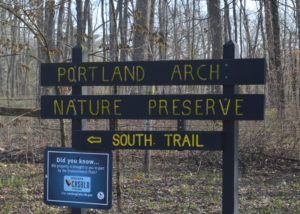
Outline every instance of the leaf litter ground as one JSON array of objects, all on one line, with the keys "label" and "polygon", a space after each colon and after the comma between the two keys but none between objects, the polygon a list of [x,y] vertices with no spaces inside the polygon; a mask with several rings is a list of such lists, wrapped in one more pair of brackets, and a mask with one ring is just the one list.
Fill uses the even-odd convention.
[{"label": "leaf litter ground", "polygon": [[[123,213],[221,213],[222,199],[222,174],[221,167],[207,164],[199,165],[185,154],[180,156],[180,152],[170,153],[157,152],[153,154],[151,172],[147,177],[141,171],[141,159],[137,157],[137,153],[130,153],[122,158],[121,176],[122,186],[122,199]],[[260,168],[252,166],[241,170],[239,181],[239,213],[261,213],[265,214],[278,213],[300,213],[300,171],[296,170],[292,167],[285,167],[278,169],[275,167],[270,167]],[[43,194],[43,164],[5,163],[0,163],[0,213],[69,213],[67,207],[50,206],[46,205],[42,202]],[[115,169],[114,168],[113,187],[113,208],[107,211],[95,210],[89,210],[89,213],[116,213]]]}]

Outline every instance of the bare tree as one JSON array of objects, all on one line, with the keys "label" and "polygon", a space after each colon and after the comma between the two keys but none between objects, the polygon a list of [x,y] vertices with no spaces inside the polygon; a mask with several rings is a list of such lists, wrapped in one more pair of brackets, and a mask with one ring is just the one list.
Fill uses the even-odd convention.
[{"label": "bare tree", "polygon": [[65,6],[65,0],[61,0],[60,4],[58,5],[60,6],[58,16],[57,27],[56,44],[56,55],[55,53],[56,59],[54,59],[58,62],[62,60],[63,51],[62,42],[63,38],[63,34],[62,30],[64,14]]},{"label": "bare tree", "polygon": [[246,3],[246,1],[243,3],[242,0],[240,0],[241,13],[243,13],[243,18],[244,30],[245,28],[247,43],[246,41],[247,49],[247,57],[252,56],[252,37],[250,35],[250,31],[249,22],[245,7],[247,6],[243,4],[247,4]]},{"label": "bare tree", "polygon": [[76,15],[77,19],[77,35],[76,33],[77,39],[77,45],[80,46],[81,46],[81,45],[84,40],[84,27],[83,23],[82,8],[82,4],[83,6],[82,0],[76,0],[76,7],[77,17]]},{"label": "bare tree", "polygon": [[117,46],[118,43],[116,42],[117,40],[117,28],[116,21],[117,17],[116,16],[116,12],[112,1],[110,0],[109,6],[110,22],[110,26],[109,43],[109,56],[110,60],[114,61],[118,61]]},{"label": "bare tree", "polygon": [[[231,40],[231,25],[230,21],[229,8],[228,0],[224,0],[225,9],[224,16],[224,21],[225,25],[224,23],[225,28],[224,31],[225,41]],[[234,9],[235,11],[235,6]]]},{"label": "bare tree", "polygon": [[172,15],[173,25],[173,34],[174,36],[173,41],[173,45],[175,54],[174,55],[174,59],[178,59],[179,55],[178,50],[178,36],[177,32],[178,28],[176,23],[177,13],[178,13],[177,10],[178,10],[177,7],[177,0],[174,1],[173,17]]},{"label": "bare tree", "polygon": [[195,40],[195,36],[196,32],[195,25],[196,11],[195,13],[196,8],[196,4],[195,0],[193,0],[192,7],[192,35],[191,50],[191,55],[190,59],[194,59],[195,55],[195,44],[196,46],[195,42],[196,44]]},{"label": "bare tree", "polygon": [[[133,49],[134,47],[133,56],[133,60],[141,61],[142,60],[146,60],[148,56],[147,49],[148,51],[148,47],[147,36],[149,31],[150,13],[150,9],[151,9],[150,5],[151,1],[149,0],[137,0],[136,3],[136,7],[134,15],[134,28]],[[144,151],[143,160],[143,172],[148,173],[150,169],[150,153],[149,149]],[[145,121],[145,129],[149,129],[149,121]],[[145,93],[149,93],[148,87],[146,88],[147,92]]]},{"label": "bare tree", "polygon": [[233,0],[232,2],[233,12],[234,26],[234,32],[235,38],[234,36],[234,41],[237,42],[238,29],[237,24],[236,9],[236,0]]},{"label": "bare tree", "polygon": [[283,78],[281,58],[281,48],[280,31],[280,27],[278,9],[278,5],[277,0],[270,0],[272,17],[273,32],[274,38],[274,60],[276,79],[276,88],[277,100],[276,98],[278,108],[279,114],[278,113],[279,118],[283,118],[284,108],[284,93]]},{"label": "bare tree", "polygon": [[87,29],[87,34],[86,45],[87,49],[89,52],[93,52],[93,18],[91,12],[91,4],[90,0],[86,0],[84,4],[84,14],[83,27],[84,35],[86,35],[86,31]]},{"label": "bare tree", "polygon": [[[17,45],[16,47],[17,41],[17,18],[11,14],[10,15],[12,19],[12,25],[10,26],[11,36],[11,54],[10,61],[7,78],[7,83],[10,83],[8,84],[7,85],[7,97],[14,97],[15,95],[15,83],[16,57]],[[18,10],[16,7],[14,8],[17,10]]]},{"label": "bare tree", "polygon": [[222,55],[222,31],[223,31],[221,18],[220,9],[220,1],[218,0],[207,0],[208,14],[209,25],[210,31],[210,41],[212,45],[212,58],[215,59],[221,59]]},{"label": "bare tree", "polygon": [[106,24],[105,19],[104,4],[104,0],[102,0],[101,5],[102,26],[103,26],[102,29],[103,27],[102,32],[102,40],[103,56],[104,60],[107,60],[107,53],[106,49],[107,51],[106,38]]},{"label": "bare tree", "polygon": [[127,39],[128,23],[128,0],[123,0],[123,7],[120,7],[120,13],[119,11],[120,17],[120,36],[121,42],[120,59],[122,61],[127,61],[128,59],[128,49],[129,47]]},{"label": "bare tree", "polygon": [[[73,35],[72,30],[73,26],[72,21],[71,2],[73,0],[68,0],[67,15],[67,22],[65,36],[64,41],[68,44],[70,43],[70,46],[73,46]],[[68,46],[69,45],[65,45],[64,52],[64,62],[68,57],[69,53],[69,49]]]},{"label": "bare tree", "polygon": [[[298,47],[300,51],[300,0],[296,0],[296,8],[297,20],[298,36]],[[300,63],[300,55],[298,58],[298,64],[297,69],[298,73],[300,71],[299,67]],[[300,86],[299,89],[298,94],[299,98],[298,96],[298,102],[299,100],[298,106],[300,106]],[[294,73],[293,78],[296,82],[297,80],[297,77]],[[296,87],[294,87],[294,94],[296,94]],[[298,83],[295,83],[295,84],[296,85]]]},{"label": "bare tree", "polygon": [[[267,46],[267,53],[268,53],[267,57],[267,61],[268,73],[267,71],[268,79],[268,90],[269,94],[271,97],[275,97],[275,93],[273,87],[272,89],[272,85],[274,85],[275,81],[273,75],[272,75],[274,68],[274,40],[273,31],[272,33],[273,26],[271,20],[272,15],[271,17],[270,1],[266,0],[264,0],[264,5],[265,13],[264,17],[265,17],[266,40]],[[274,103],[273,100],[274,99],[270,99],[272,105]]]},{"label": "bare tree", "polygon": [[159,58],[161,59],[165,59],[166,54],[165,51],[166,40],[165,36],[166,34],[165,30],[166,22],[166,0],[159,0],[158,4],[159,20],[159,37],[158,41],[159,49]]},{"label": "bare tree", "polygon": [[298,41],[299,39],[298,44],[300,50],[300,0],[296,0],[296,7],[297,21],[298,35]]},{"label": "bare tree", "polygon": [[149,60],[153,60],[154,58],[154,36],[155,38],[154,33],[154,23],[155,19],[154,21],[155,7],[155,0],[151,0],[151,7],[150,14],[149,31],[149,45],[148,58]]},{"label": "bare tree", "polygon": [[[221,59],[222,55],[222,34],[223,30],[222,25],[220,10],[220,1],[218,0],[207,0],[208,13],[208,17],[210,38],[210,42],[212,45],[212,58],[215,59]],[[216,92],[217,93],[219,93],[221,89],[220,88],[219,86],[212,86],[212,90]]]},{"label": "bare tree", "polygon": [[[47,40],[48,49],[49,49],[51,57],[54,53],[55,46],[54,44],[54,40],[53,35],[54,37],[54,31],[55,21],[54,19],[55,15],[55,11],[54,7],[55,5],[55,1],[53,0],[48,0],[47,2],[46,0],[45,17],[45,22],[48,24],[44,25],[44,30]],[[49,58],[46,58],[46,61],[49,62]]]}]

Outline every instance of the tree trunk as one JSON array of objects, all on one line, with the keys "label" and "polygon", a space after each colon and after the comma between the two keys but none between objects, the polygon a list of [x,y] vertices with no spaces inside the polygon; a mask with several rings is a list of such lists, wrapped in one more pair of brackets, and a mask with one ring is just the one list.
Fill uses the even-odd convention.
[{"label": "tree trunk", "polygon": [[117,52],[117,48],[116,37],[117,37],[116,33],[117,29],[116,22],[116,18],[115,9],[113,8],[113,4],[112,0],[110,0],[109,6],[110,22],[110,27],[109,44],[109,54],[110,60],[115,61],[117,61],[116,58],[118,58]]},{"label": "tree trunk", "polygon": [[[298,48],[300,51],[300,0],[296,0],[296,7],[297,11],[296,13],[297,17],[297,21],[298,35]],[[299,66],[300,68],[300,54],[298,54],[298,64],[297,69],[298,73],[300,71]],[[298,83],[299,92],[298,90],[298,108],[300,105],[300,88]],[[295,96],[297,93],[295,88],[295,90]],[[297,77],[295,77],[295,80],[297,80]],[[297,65],[297,63],[295,64]],[[299,114],[299,111],[298,112]]]},{"label": "tree trunk", "polygon": [[133,59],[137,61],[139,61],[147,59],[147,52],[148,44],[146,34],[147,36],[149,26],[150,6],[150,0],[137,0],[136,3],[135,19],[134,21],[135,25],[133,43],[134,52],[133,53]]},{"label": "tree trunk", "polygon": [[[4,71],[3,62],[1,58],[0,61],[0,96],[3,96],[4,94],[4,89],[3,91],[4,84],[4,80],[3,82],[4,78],[3,77],[5,72]],[[6,11],[2,9],[0,9],[0,14],[1,20],[6,20]],[[4,38],[5,32],[4,34],[4,30],[3,27],[0,31],[0,38]],[[1,47],[2,49],[2,44]]]},{"label": "tree trunk", "polygon": [[[222,57],[222,49],[223,51],[222,44],[222,31],[223,33],[222,24],[220,10],[220,1],[218,0],[207,0],[208,14],[208,18],[210,33],[210,37],[211,41],[210,42],[212,45],[212,59],[221,59]],[[220,93],[220,86],[212,86],[212,89],[213,93]]]},{"label": "tree trunk", "polygon": [[[43,6],[44,4],[44,0],[38,0],[36,1],[37,11],[37,24],[39,28],[40,29],[44,29],[44,11],[45,11]],[[42,60],[42,62],[45,58],[45,55],[42,50],[40,42],[37,42],[37,48],[38,54],[38,58]],[[38,96],[40,95],[40,91],[38,88]]]},{"label": "tree trunk", "polygon": [[237,32],[238,34],[237,24],[236,9],[236,0],[234,0],[232,1],[233,7],[233,14],[234,24],[235,32],[234,30],[235,37],[234,39],[237,44],[238,37],[237,39],[238,35]]},{"label": "tree trunk", "polygon": [[268,90],[269,94],[266,96],[271,98],[270,101],[271,106],[276,105],[276,101],[275,101],[274,97],[276,97],[276,93],[274,89],[276,84],[275,85],[274,72],[274,45],[273,28],[271,20],[272,15],[271,12],[270,5],[270,1],[268,0],[264,0],[265,18],[265,23],[267,47],[268,52],[268,56],[267,60],[268,60],[269,69],[267,72],[268,77],[267,75],[268,83],[267,81]]},{"label": "tree trunk", "polygon": [[[230,40],[232,39],[231,34],[231,25],[230,21],[229,8],[228,0],[224,0],[225,10],[224,15],[225,25],[226,29],[224,33],[225,35],[225,39],[227,36],[227,38],[229,38],[224,40],[227,41],[228,39]],[[235,11],[235,8],[234,9]]]},{"label": "tree trunk", "polygon": [[65,5],[65,0],[61,0],[60,4],[59,4],[60,6],[58,15],[57,28],[56,51],[57,49],[55,56],[56,56],[55,59],[56,62],[60,62],[62,59],[63,51],[62,42],[63,36],[62,32],[63,20]]},{"label": "tree trunk", "polygon": [[77,45],[80,46],[84,40],[83,18],[82,15],[82,0],[76,0],[76,5],[77,17],[76,15],[77,19]]},{"label": "tree trunk", "polygon": [[190,9],[189,0],[186,0],[185,10],[184,10],[186,25],[186,30],[187,50],[186,49],[187,54],[187,58],[188,58],[192,57],[190,56],[191,52],[191,32],[190,15]]},{"label": "tree trunk", "polygon": [[[71,8],[71,1],[73,0],[68,0],[67,18],[67,23],[65,36],[65,40],[66,44],[67,44],[71,43],[70,45],[72,46],[72,39],[69,38],[74,36],[73,35],[71,32],[72,19]],[[69,51],[68,46],[66,45],[64,51],[64,60],[65,62],[68,57],[69,53]]]},{"label": "tree trunk", "polygon": [[246,5],[243,5],[243,4],[242,0],[240,0],[240,4],[243,15],[244,28],[246,33],[247,43],[246,42],[247,46],[247,57],[253,56],[252,55],[252,40],[250,35],[250,31],[248,17],[246,13]]},{"label": "tree trunk", "polygon": [[240,58],[242,58],[243,54],[243,39],[242,24],[242,10],[240,7],[239,14],[239,38],[240,42],[239,40],[240,44],[239,46],[240,50]]},{"label": "tree trunk", "polygon": [[296,10],[297,20],[298,35],[298,41],[299,39],[298,43],[299,50],[300,48],[300,0],[296,0],[296,6],[297,12]]},{"label": "tree trunk", "polygon": [[[260,23],[261,32],[263,45],[264,58],[266,59],[266,70],[267,71],[271,70],[269,68],[269,60],[267,60],[268,59],[268,55],[267,44],[265,36],[264,27],[263,18],[262,21]],[[266,103],[270,103],[269,100],[270,100],[270,96],[268,96],[269,92],[269,90],[267,82],[264,86],[264,90],[266,95]],[[259,2],[260,6],[261,13],[263,13],[262,11],[263,7],[263,3],[261,1]]]},{"label": "tree trunk", "polygon": [[85,0],[84,4],[83,15],[83,21],[82,19],[83,23],[83,34],[85,37],[85,34],[87,27],[86,28],[87,25],[89,14],[90,0]]},{"label": "tree trunk", "polygon": [[102,22],[103,28],[102,32],[103,30],[102,34],[103,32],[102,38],[103,36],[102,40],[103,54],[103,58],[105,62],[107,60],[107,56],[106,51],[107,50],[106,45],[106,24],[104,14],[105,14],[104,9],[104,0],[102,0],[101,4],[101,8]]},{"label": "tree trunk", "polygon": [[173,46],[175,54],[174,53],[174,58],[176,61],[179,57],[178,56],[179,53],[178,52],[178,40],[176,19],[177,17],[177,0],[175,0],[174,5],[173,19],[173,33],[174,37],[173,42]]},{"label": "tree trunk", "polygon": [[[47,23],[48,24],[44,25],[45,32],[47,39],[48,51],[50,51],[50,55],[52,56],[54,49],[54,41],[53,37],[54,33],[54,29],[55,19],[54,21],[55,13],[54,7],[55,5],[55,1],[53,0],[48,0],[46,1],[45,18],[45,23]],[[46,60],[48,63],[50,59],[46,59]]]},{"label": "tree trunk", "polygon": [[[91,7],[89,2],[88,8],[88,12],[87,10],[88,16],[87,20],[88,24],[88,34],[87,45],[87,49],[89,52],[93,52],[94,43],[93,32],[93,18],[91,12]],[[90,60],[94,61],[92,56],[92,59]]]},{"label": "tree trunk", "polygon": [[11,26],[11,51],[10,64],[9,66],[7,83],[10,83],[10,88],[9,86],[8,90],[10,97],[14,97],[15,95],[15,80],[16,66],[16,62],[17,44],[17,31],[16,27],[17,23],[17,19],[15,16],[13,19],[13,23]]},{"label": "tree trunk", "polygon": [[212,58],[215,59],[221,59],[222,55],[222,24],[220,10],[220,1],[218,0],[207,0],[208,12],[208,16],[210,32],[211,37],[212,51]]},{"label": "tree trunk", "polygon": [[195,54],[195,50],[194,52],[195,46],[195,9],[196,5],[195,4],[195,0],[193,0],[192,18],[192,35],[191,50],[191,58],[189,58],[193,60],[195,56],[194,56]]},{"label": "tree trunk", "polygon": [[278,5],[277,0],[270,0],[271,5],[272,21],[273,28],[274,42],[274,60],[275,64],[276,84],[276,93],[276,97],[278,113],[279,118],[283,118],[284,110],[284,91],[283,78],[281,58],[281,54],[280,35],[280,27],[278,11]]},{"label": "tree trunk", "polygon": [[[148,48],[147,35],[149,31],[150,17],[150,5],[151,1],[149,0],[138,0],[136,1],[135,18],[134,22],[135,26],[134,31],[133,46],[134,50],[133,55],[133,60],[137,61],[146,60],[148,56],[147,52]],[[147,174],[149,173],[150,167],[150,154],[149,150],[145,150],[143,156],[143,171]],[[148,122],[146,120],[145,125],[145,129],[147,129],[147,124]],[[146,93],[149,94],[149,89],[148,91],[146,86]]]},{"label": "tree trunk", "polygon": [[[22,81],[22,76],[21,65],[24,64],[23,57],[21,56],[16,56],[16,60],[15,79],[15,94],[18,96],[22,95],[21,94],[20,89],[21,89],[20,85]],[[20,38],[21,40],[21,33],[20,22],[18,19],[16,25],[16,41],[15,46],[17,47],[17,51],[19,51],[19,48],[21,43]]]},{"label": "tree trunk", "polygon": [[159,57],[160,59],[164,59],[165,55],[165,49],[166,41],[165,34],[166,36],[165,28],[166,22],[165,18],[166,6],[166,1],[164,0],[159,0],[159,38],[158,42],[159,48]]},{"label": "tree trunk", "polygon": [[154,21],[155,5],[155,0],[151,0],[151,7],[150,14],[149,31],[149,44],[148,59],[150,60],[154,60],[154,35],[153,37],[154,33]]},{"label": "tree trunk", "polygon": [[[262,8],[260,8],[259,11],[259,16],[257,25],[255,37],[254,36],[254,41],[252,47],[252,56],[250,57],[254,58],[256,55],[257,46],[258,42],[259,32],[261,28],[261,25],[263,17],[262,12]],[[263,35],[263,32],[262,33]]]},{"label": "tree trunk", "polygon": [[128,0],[124,0],[123,5],[124,3],[123,9],[122,16],[123,14],[122,21],[120,28],[121,46],[122,47],[120,53],[120,57],[121,61],[127,61],[128,59],[128,47],[129,47],[127,43],[127,38],[128,20]]}]

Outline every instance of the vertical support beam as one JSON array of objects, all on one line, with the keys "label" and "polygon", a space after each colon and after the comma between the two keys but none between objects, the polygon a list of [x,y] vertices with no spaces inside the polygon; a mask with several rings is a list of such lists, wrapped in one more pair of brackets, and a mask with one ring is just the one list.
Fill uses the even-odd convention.
[{"label": "vertical support beam", "polygon": [[[117,120],[115,119],[109,119],[109,125],[110,131],[116,131],[117,129]],[[113,95],[117,95],[118,91],[117,90],[117,86],[113,86],[113,92],[112,90]]]},{"label": "vertical support beam", "polygon": [[[72,63],[76,63],[87,62],[88,60],[87,56],[87,52],[83,53],[83,49],[81,46],[77,46],[72,49]],[[72,119],[72,132],[78,130],[87,130],[87,120],[85,119]],[[88,87],[74,86],[72,88],[72,95],[77,95],[75,96],[82,95],[88,95],[87,88]],[[71,214],[85,214],[87,213],[87,209],[76,208],[72,208]],[[73,145],[73,140],[72,143],[72,148],[76,148]]]},{"label": "vertical support beam", "polygon": [[[117,167],[116,174],[116,184],[117,202],[117,213],[122,213],[122,205],[121,201],[122,196],[121,185],[120,163],[120,151],[118,150],[117,149],[115,154],[116,160],[116,169]],[[114,131],[118,130],[118,121],[115,119],[109,119],[109,129],[110,131]],[[112,91],[114,95],[116,95],[118,94],[118,90],[117,86],[113,86],[113,91]]]},{"label": "vertical support beam", "polygon": [[177,130],[180,131],[184,131],[186,127],[185,128],[186,124],[186,121],[182,119],[178,119],[177,122]]},{"label": "vertical support beam", "polygon": [[[222,188],[223,192],[222,203],[222,214],[238,214],[238,123],[237,119],[232,121],[223,121],[223,131],[224,135],[223,142],[223,184]],[[228,41],[223,47],[223,59],[235,59],[238,55],[238,46],[232,41]],[[227,95],[238,94],[238,85],[223,85],[223,94]],[[231,69],[229,66],[227,69]]]}]

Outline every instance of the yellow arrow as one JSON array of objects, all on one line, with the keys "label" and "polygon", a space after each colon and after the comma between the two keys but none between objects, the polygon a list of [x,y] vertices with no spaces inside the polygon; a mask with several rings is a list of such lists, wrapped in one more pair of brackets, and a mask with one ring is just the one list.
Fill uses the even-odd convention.
[{"label": "yellow arrow", "polygon": [[101,137],[89,136],[91,137],[87,138],[87,141],[92,144],[95,143],[101,143],[102,142],[102,138]]}]

